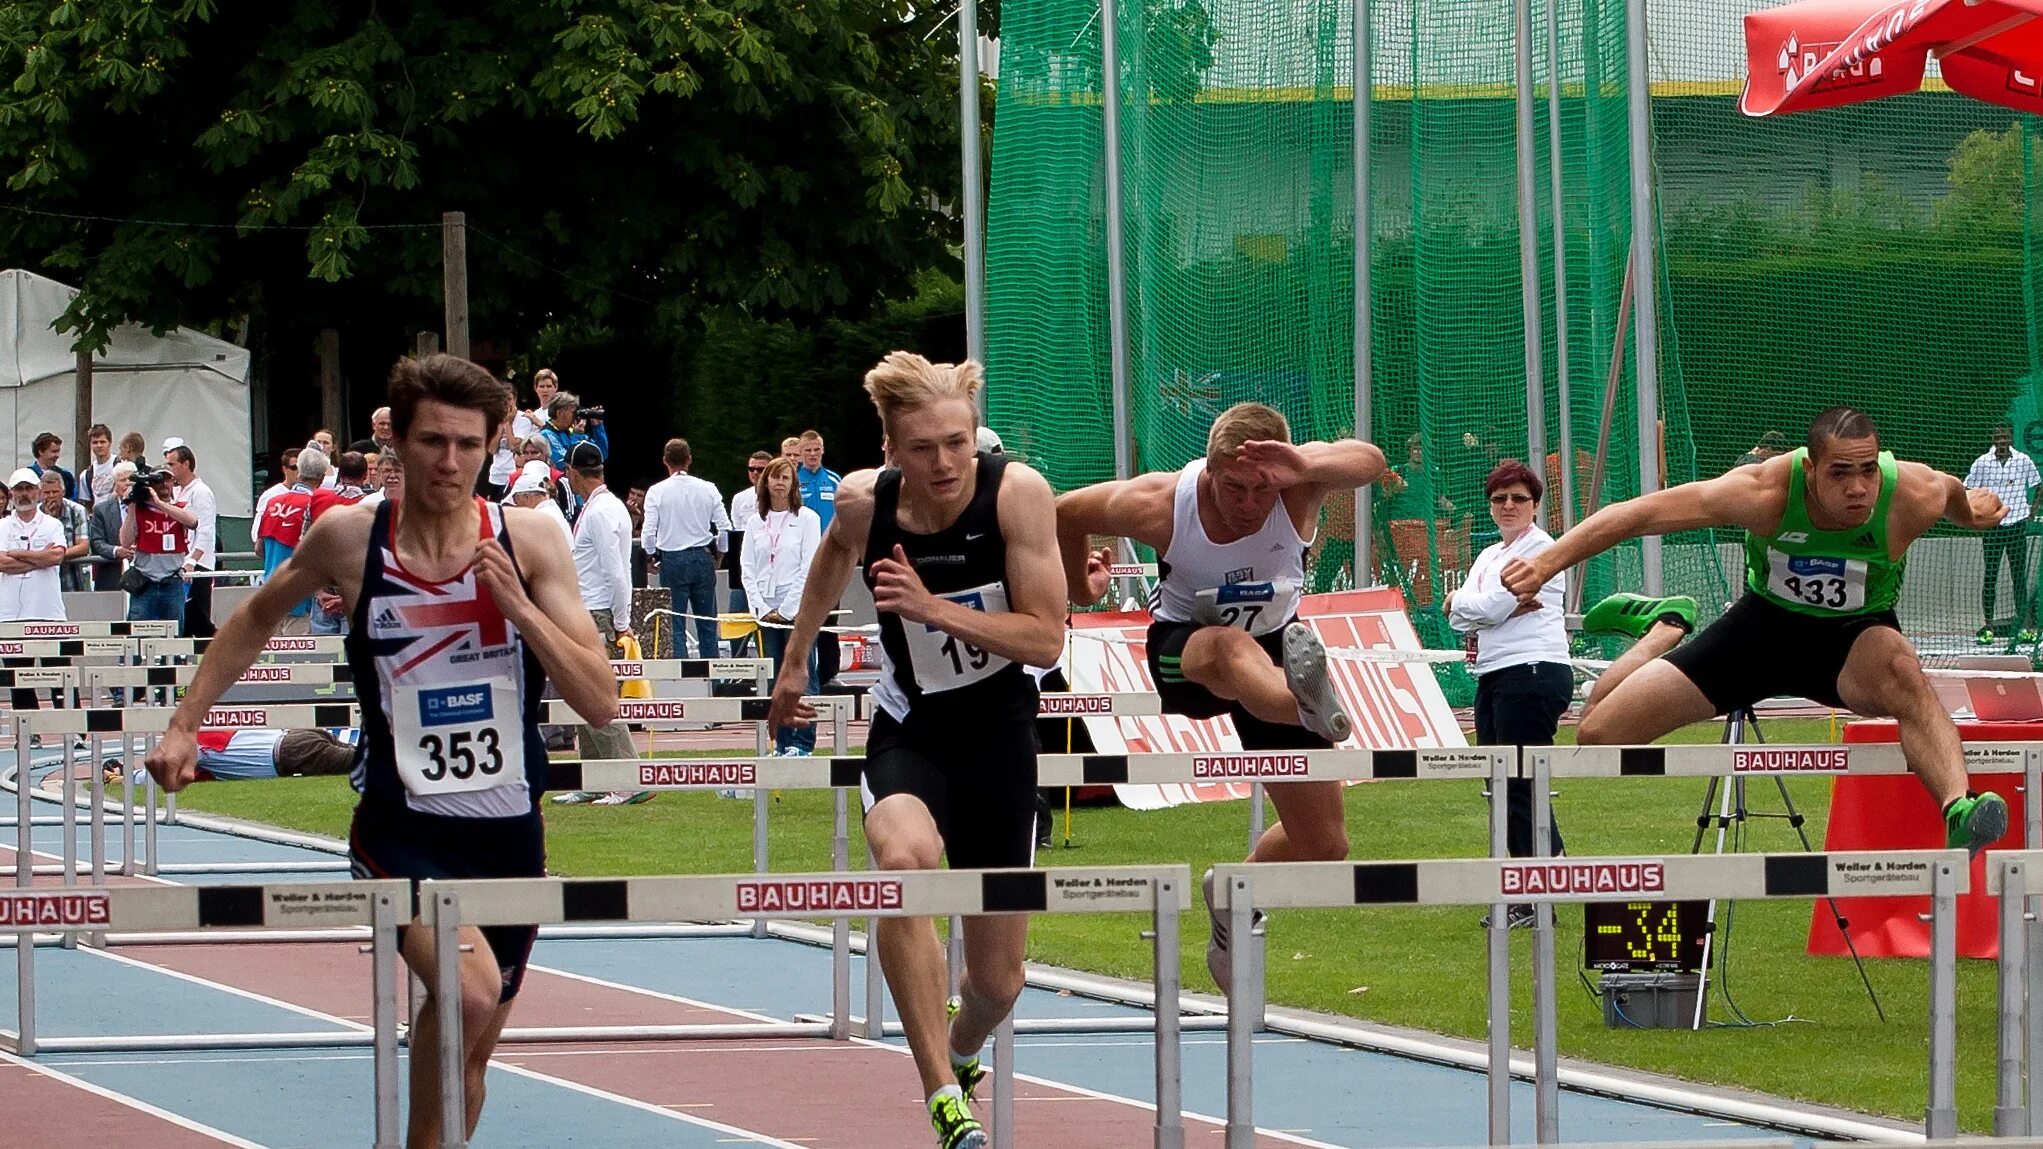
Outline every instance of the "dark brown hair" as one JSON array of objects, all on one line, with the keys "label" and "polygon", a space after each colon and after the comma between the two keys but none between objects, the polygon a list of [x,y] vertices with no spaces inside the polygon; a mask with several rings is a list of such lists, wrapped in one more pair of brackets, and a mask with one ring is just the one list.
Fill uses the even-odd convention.
[{"label": "dark brown hair", "polygon": [[502,421],[508,388],[482,367],[470,361],[445,353],[436,353],[420,358],[405,357],[397,361],[389,377],[388,393],[393,429],[399,438],[406,437],[419,402],[429,400],[481,413],[486,421],[486,435],[494,438]]},{"label": "dark brown hair", "polygon": [[788,475],[790,483],[788,495],[789,510],[798,512],[803,506],[801,486],[794,462],[784,457],[771,460],[756,482],[757,513],[763,516],[772,510],[772,502],[768,481],[779,471],[784,470]]}]

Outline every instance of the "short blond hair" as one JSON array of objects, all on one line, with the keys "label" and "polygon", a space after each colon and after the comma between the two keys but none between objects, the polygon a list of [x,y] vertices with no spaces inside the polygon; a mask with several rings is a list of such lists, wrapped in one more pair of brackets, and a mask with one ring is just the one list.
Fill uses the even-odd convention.
[{"label": "short blond hair", "polygon": [[1244,443],[1252,441],[1291,442],[1290,426],[1282,413],[1264,403],[1242,402],[1229,407],[1216,418],[1210,430],[1206,457],[1209,466],[1216,466],[1231,461]]},{"label": "short blond hair", "polygon": [[969,360],[956,364],[936,364],[912,352],[896,351],[888,355],[866,375],[864,385],[876,408],[884,425],[888,425],[896,415],[950,399],[961,399],[976,405],[976,396],[984,382],[983,368],[975,361]]}]

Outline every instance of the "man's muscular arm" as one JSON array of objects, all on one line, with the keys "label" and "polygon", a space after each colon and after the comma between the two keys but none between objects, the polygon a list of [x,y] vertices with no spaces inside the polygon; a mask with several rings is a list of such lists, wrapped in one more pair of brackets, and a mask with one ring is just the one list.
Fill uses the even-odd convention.
[{"label": "man's muscular arm", "polygon": [[1964,530],[1986,530],[1998,525],[2007,512],[2002,502],[1992,491],[1968,488],[1962,480],[1921,463],[1903,462],[1898,465],[1897,488],[1890,509],[1890,543],[1897,550],[1903,550],[1917,538],[1929,531],[1939,519],[1947,519]]},{"label": "man's muscular arm", "polygon": [[1124,537],[1162,552],[1170,546],[1173,499],[1178,476],[1176,472],[1152,472],[1132,479],[1106,482],[1071,491],[1056,499],[1056,542],[1063,565],[1067,596],[1074,605],[1092,606],[1106,591],[1106,573],[1097,553],[1088,549],[1091,536]]},{"label": "man's muscular arm", "polygon": [[601,638],[579,596],[579,585],[566,540],[557,527],[538,511],[512,507],[505,510],[507,528],[511,530],[520,561],[514,565],[498,540],[488,538],[479,543],[475,563],[478,580],[489,588],[500,609],[525,638],[563,699],[590,727],[602,727],[615,720],[619,693],[617,681]]},{"label": "man's muscular arm", "polygon": [[1785,455],[1780,460],[1736,469],[1718,478],[1688,483],[1607,506],[1586,518],[1532,560],[1513,559],[1499,572],[1502,583],[1522,598],[1534,594],[1557,573],[1597,555],[1628,539],[1717,526],[1735,526],[1762,533],[1775,529],[1784,510],[1788,461]]}]

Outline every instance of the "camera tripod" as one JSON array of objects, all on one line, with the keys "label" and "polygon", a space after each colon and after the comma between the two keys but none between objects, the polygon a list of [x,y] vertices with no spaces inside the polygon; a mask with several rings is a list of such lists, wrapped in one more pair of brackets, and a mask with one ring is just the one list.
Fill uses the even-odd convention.
[{"label": "camera tripod", "polygon": [[[1783,805],[1780,812],[1754,811],[1749,804],[1746,776],[1709,776],[1690,853],[1700,853],[1706,835],[1713,824],[1716,830],[1715,853],[1724,854],[1728,836],[1736,853],[1742,847],[1747,821],[1761,818],[1785,820],[1794,829],[1804,852],[1815,852],[1806,830],[1806,817],[1798,811],[1781,774],[1771,776]],[[1705,1014],[1712,953],[1716,941],[1717,903],[1712,899],[1707,912],[1699,985],[1692,1028],[1700,1029]],[[1824,898],[1879,1020],[1885,1023],[1885,1013],[1849,931],[1849,923],[1834,897]],[[1722,744],[1763,743],[1767,742],[1754,709],[1745,706],[1726,715]],[[1727,907],[1725,916],[1727,945],[1732,907]],[[1728,967],[1728,953],[1719,955]],[[1729,1009],[1738,1012],[1726,994]]]}]

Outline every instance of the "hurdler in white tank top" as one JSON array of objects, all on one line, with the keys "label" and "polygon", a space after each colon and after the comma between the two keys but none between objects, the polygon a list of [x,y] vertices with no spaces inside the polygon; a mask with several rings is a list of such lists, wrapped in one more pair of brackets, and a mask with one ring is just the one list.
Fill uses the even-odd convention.
[{"label": "hurdler in white tank top", "polygon": [[1194,461],[1182,469],[1174,494],[1172,541],[1162,558],[1161,576],[1152,603],[1152,616],[1160,621],[1209,623],[1239,627],[1258,637],[1276,630],[1297,614],[1304,581],[1304,555],[1312,540],[1300,536],[1281,497],[1258,532],[1227,544],[1213,543],[1205,531],[1198,511],[1198,482],[1206,467],[1204,459]]}]

